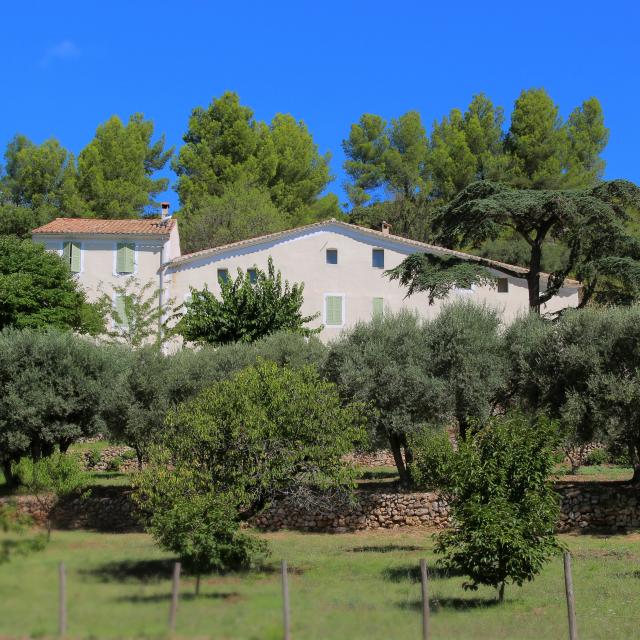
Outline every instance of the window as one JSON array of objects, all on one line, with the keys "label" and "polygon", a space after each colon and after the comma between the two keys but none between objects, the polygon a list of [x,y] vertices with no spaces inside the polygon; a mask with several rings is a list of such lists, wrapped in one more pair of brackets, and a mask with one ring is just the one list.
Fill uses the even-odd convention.
[{"label": "window", "polygon": [[79,273],[81,270],[81,244],[77,242],[68,241],[63,243],[63,258],[70,267],[72,273]]},{"label": "window", "polygon": [[249,277],[249,280],[251,284],[255,284],[257,281],[257,271],[254,267],[254,269],[249,269],[248,268],[247,273]]},{"label": "window", "polygon": [[372,249],[372,267],[382,269],[384,268],[384,249]]},{"label": "window", "polygon": [[498,293],[508,293],[509,289],[509,282],[508,278],[497,278],[497,289]]},{"label": "window", "polygon": [[219,268],[217,271],[218,282],[223,283],[224,281],[224,283],[228,282],[229,278],[229,274],[228,269],[224,268]]},{"label": "window", "polygon": [[344,321],[343,314],[343,295],[325,295],[325,319],[324,323],[328,326],[342,326]]},{"label": "window", "polygon": [[326,252],[326,262],[327,264],[331,264],[333,265],[338,264],[338,253],[337,249],[327,249]]},{"label": "window", "polygon": [[135,272],[135,243],[117,243],[116,252],[117,252],[116,259],[116,272],[122,274],[130,274]]},{"label": "window", "polygon": [[115,295],[114,306],[115,311],[114,316],[114,328],[124,330],[128,329],[128,319],[126,313],[125,296],[118,294]]},{"label": "window", "polygon": [[372,301],[372,317],[379,317],[383,315],[384,309],[384,299],[380,297],[375,297]]}]

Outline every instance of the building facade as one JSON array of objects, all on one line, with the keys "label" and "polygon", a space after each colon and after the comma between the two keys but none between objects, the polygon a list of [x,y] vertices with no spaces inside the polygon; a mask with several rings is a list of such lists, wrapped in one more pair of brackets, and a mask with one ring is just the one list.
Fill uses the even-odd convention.
[{"label": "building facade", "polygon": [[[431,306],[425,293],[406,298],[406,288],[384,275],[385,270],[398,266],[408,255],[416,253],[452,255],[470,260],[479,260],[474,256],[402,238],[391,234],[388,227],[377,231],[334,220],[322,222],[181,256],[177,222],[167,217],[160,220],[122,220],[58,219],[33,231],[33,240],[58,253],[67,261],[92,300],[134,277],[142,285],[151,282],[163,292],[162,300],[181,304],[189,300],[191,288],[200,289],[206,286],[213,294],[220,294],[220,279],[236,276],[238,268],[245,272],[258,268],[265,270],[270,256],[285,280],[304,283],[304,315],[318,315],[312,326],[322,326],[321,338],[330,340],[358,321],[369,321],[372,316],[385,310],[396,312],[403,308],[414,310],[425,317],[433,317],[447,301],[437,301]],[[454,291],[448,300],[465,297],[497,308],[506,324],[528,310],[527,282],[506,272],[526,273],[526,269],[488,260],[489,269],[496,279],[496,285]],[[579,301],[579,283],[568,280],[562,289],[542,309],[542,313],[553,313],[567,307],[576,307]]]}]

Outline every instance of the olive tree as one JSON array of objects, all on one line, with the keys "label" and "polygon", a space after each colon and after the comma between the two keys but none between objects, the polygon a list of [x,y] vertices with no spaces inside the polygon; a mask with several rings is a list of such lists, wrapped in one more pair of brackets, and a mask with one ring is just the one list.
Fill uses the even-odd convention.
[{"label": "olive tree", "polygon": [[570,444],[579,444],[598,438],[610,444],[627,448],[634,467],[634,481],[640,481],[640,423],[637,419],[637,402],[640,380],[640,307],[598,308],[568,311],[557,321],[552,324],[536,319],[522,319],[509,328],[506,338],[509,344],[511,368],[509,398],[528,411],[543,411],[559,420],[566,441]]},{"label": "olive tree", "polygon": [[7,481],[12,481],[11,464],[27,454],[35,460],[53,453],[56,446],[63,452],[78,438],[92,436],[100,432],[104,426],[102,415],[106,392],[113,383],[118,362],[117,354],[109,347],[100,347],[89,340],[71,333],[52,330],[43,332],[7,329],[0,333],[0,458]]},{"label": "olive tree", "polygon": [[387,313],[373,318],[371,322],[360,322],[332,344],[325,368],[325,375],[338,385],[345,399],[369,403],[376,410],[368,421],[371,443],[377,445],[384,444],[390,447],[403,485],[409,484],[410,480],[407,466],[412,460],[408,437],[411,433],[421,429],[427,421],[443,419],[447,406],[445,383],[432,374],[429,359],[427,331],[418,316],[407,311],[397,314]]},{"label": "olive tree", "polygon": [[305,502],[317,495],[330,496],[349,495],[354,485],[354,470],[341,460],[363,436],[364,409],[358,404],[343,405],[334,385],[321,379],[315,368],[308,366],[299,368],[281,367],[271,362],[261,362],[201,391],[197,397],[173,410],[150,455],[150,463],[139,477],[137,495],[147,514],[147,527],[159,544],[185,558],[198,573],[250,565],[260,545],[239,530],[239,521],[255,515],[273,501],[283,497]]},{"label": "olive tree", "polygon": [[465,299],[445,306],[435,319],[428,323],[425,330],[430,372],[446,388],[447,413],[457,422],[460,438],[466,438],[470,422],[481,423],[491,415],[498,396],[506,383],[507,363],[502,339],[500,317],[495,309]]}]

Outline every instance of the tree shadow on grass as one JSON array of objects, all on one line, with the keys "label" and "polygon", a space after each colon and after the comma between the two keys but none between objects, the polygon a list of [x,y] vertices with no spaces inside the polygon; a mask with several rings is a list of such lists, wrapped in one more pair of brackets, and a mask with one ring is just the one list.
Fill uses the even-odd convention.
[{"label": "tree shadow on grass", "polygon": [[102,565],[96,568],[83,570],[79,572],[82,576],[96,578],[103,582],[135,582],[148,583],[157,582],[170,579],[172,575],[175,560],[171,559],[154,559],[152,560],[129,560],[110,562]]},{"label": "tree shadow on grass", "polygon": [[408,551],[417,551],[424,550],[424,547],[412,545],[397,545],[389,544],[391,545],[371,546],[362,546],[349,549],[346,551],[357,553],[365,553],[369,552],[376,553],[386,553]]},{"label": "tree shadow on grass", "polygon": [[[429,605],[431,613],[437,613],[444,610],[466,611],[492,607],[496,606],[500,604],[496,598],[482,598],[478,597],[468,598],[451,597],[439,598],[434,597],[429,599]],[[401,609],[422,610],[422,600],[417,600],[412,602],[407,602],[397,603]]]},{"label": "tree shadow on grass", "polygon": [[[213,593],[202,593],[197,596],[193,593],[180,593],[179,597],[181,601],[193,601],[209,599],[216,600],[235,601],[241,599],[240,593],[235,592],[225,593],[215,592]],[[116,602],[140,603],[141,604],[145,603],[149,604],[170,601],[172,596],[170,592],[162,594],[156,594],[144,595],[136,594],[128,596],[121,596],[115,599]]]},{"label": "tree shadow on grass", "polygon": [[[394,582],[401,582],[407,580],[411,582],[421,582],[421,573],[419,565],[408,565],[388,568],[383,571],[383,577],[388,580]],[[429,580],[437,580],[463,576],[463,572],[453,569],[446,569],[436,566],[428,566],[427,572]]]}]

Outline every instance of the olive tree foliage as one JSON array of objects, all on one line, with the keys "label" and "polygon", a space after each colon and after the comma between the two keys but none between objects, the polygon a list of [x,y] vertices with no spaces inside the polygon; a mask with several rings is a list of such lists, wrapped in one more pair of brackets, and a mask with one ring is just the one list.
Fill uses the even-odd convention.
[{"label": "olive tree foliage", "polygon": [[216,347],[206,346],[198,350],[186,349],[167,355],[156,345],[149,345],[134,351],[122,349],[118,364],[118,373],[105,393],[109,396],[103,412],[112,439],[134,448],[140,468],[148,458],[150,447],[163,431],[167,414],[180,404],[193,398],[209,385],[228,379],[242,369],[254,365],[260,360],[270,361],[282,366],[297,368],[305,366],[321,366],[326,356],[326,347],[315,337],[306,339],[300,334],[276,333],[250,344],[238,343]]},{"label": "olive tree foliage", "polygon": [[454,419],[458,426],[460,438],[465,440],[471,423],[483,424],[495,409],[496,402],[507,381],[508,364],[503,346],[501,321],[498,312],[493,308],[467,300],[462,300],[446,305],[436,317],[425,326],[426,346],[429,358],[429,371],[446,389],[447,415]]},{"label": "olive tree foliage", "polygon": [[454,449],[446,438],[425,433],[414,439],[415,461],[412,469],[420,483],[443,490],[450,504],[451,527],[437,536],[436,553],[442,554],[439,564],[469,577],[463,588],[476,589],[481,584],[498,588],[498,601],[503,602],[505,585],[509,583],[520,585],[535,578],[549,558],[561,548],[554,534],[559,512],[559,500],[549,479],[554,465],[553,449],[557,436],[557,424],[545,418],[531,420],[520,413],[493,418]]},{"label": "olive tree foliage", "polygon": [[240,269],[235,279],[220,280],[220,299],[205,287],[202,291],[191,288],[191,300],[185,304],[186,310],[175,329],[188,341],[216,345],[237,342],[251,342],[270,334],[280,331],[298,332],[308,337],[321,330],[304,327],[319,315],[303,316],[302,311],[304,284],[296,283],[290,285],[288,281],[282,282],[281,272],[275,268],[273,260],[269,258],[266,272],[256,267],[254,280]]},{"label": "olive tree foliage", "polygon": [[152,451],[149,464],[138,480],[138,496],[148,514],[147,527],[161,546],[175,552],[199,573],[249,566],[262,545],[239,529],[239,521],[253,516],[274,500],[285,497],[306,504],[323,496],[348,496],[354,485],[354,470],[341,460],[363,436],[364,409],[357,404],[343,405],[334,385],[321,379],[315,368],[308,366],[300,368],[280,367],[272,362],[261,362],[203,390],[196,398],[170,412],[166,427]]},{"label": "olive tree foliage", "polygon": [[408,468],[412,460],[411,435],[437,425],[444,426],[458,425],[460,437],[466,437],[470,420],[481,424],[491,415],[497,398],[505,382],[506,366],[501,339],[499,316],[492,309],[463,300],[446,306],[435,319],[422,321],[414,314],[404,310],[397,315],[387,312],[368,323],[360,323],[331,345],[325,371],[328,378],[337,383],[344,397],[370,403],[377,410],[369,422],[373,445],[386,444],[390,447],[403,484],[411,483]]},{"label": "olive tree foliage", "polygon": [[552,324],[533,318],[525,318],[513,324],[507,331],[506,340],[510,350],[510,384],[506,400],[516,403],[527,411],[542,411],[559,420],[564,439],[569,446],[599,439],[613,447],[626,449],[634,467],[634,481],[640,481],[640,425],[637,400],[640,387],[640,310],[637,306],[568,311]]},{"label": "olive tree foliage", "polygon": [[375,410],[368,422],[372,446],[384,444],[390,447],[403,484],[409,484],[408,464],[413,460],[408,438],[410,434],[423,428],[426,422],[442,419],[446,412],[446,390],[444,382],[433,375],[430,368],[426,329],[418,316],[407,311],[396,314],[385,312],[382,316],[374,317],[370,323],[360,322],[331,345],[324,372],[328,379],[336,383],[345,399],[369,403]]},{"label": "olive tree foliage", "polygon": [[112,385],[118,370],[119,354],[110,347],[100,347],[86,339],[67,332],[50,331],[44,332],[5,330],[0,333],[0,458],[7,480],[12,481],[11,464],[28,455],[35,460],[53,453],[56,446],[63,452],[78,438],[92,436],[104,429],[102,414],[106,397],[105,391]]}]

